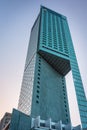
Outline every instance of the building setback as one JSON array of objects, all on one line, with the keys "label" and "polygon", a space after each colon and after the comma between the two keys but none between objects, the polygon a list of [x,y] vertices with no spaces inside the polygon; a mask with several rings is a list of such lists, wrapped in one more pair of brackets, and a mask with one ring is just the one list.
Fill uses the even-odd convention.
[{"label": "building setback", "polygon": [[41,6],[40,12],[31,30],[31,34],[30,39],[27,55],[26,61],[23,78],[20,96],[19,100],[18,109],[22,112],[29,115],[33,118],[34,118],[38,116],[43,120],[52,119],[53,122],[57,122],[61,120],[63,124],[66,124],[71,123],[67,95],[65,76],[66,76],[71,69],[72,72],[73,80],[76,93],[79,110],[82,125],[82,129],[87,127],[87,103],[85,94],[80,74],[76,57],[74,50],[73,44],[71,38],[69,29],[66,17],[49,9],[45,7]]}]

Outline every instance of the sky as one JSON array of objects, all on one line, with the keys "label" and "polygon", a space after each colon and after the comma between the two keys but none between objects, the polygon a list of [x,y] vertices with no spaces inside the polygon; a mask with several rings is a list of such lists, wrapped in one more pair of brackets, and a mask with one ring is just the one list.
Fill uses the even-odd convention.
[{"label": "sky", "polygon": [[[75,50],[82,79],[84,86],[85,91],[87,96],[87,62],[86,58],[87,54],[87,6],[87,0],[36,0],[0,0],[0,119],[2,118],[5,112],[12,112],[13,107],[17,109],[20,92],[23,74],[25,62],[29,40],[30,35],[30,31],[37,16],[40,10],[40,6],[42,5],[47,7],[57,12],[66,16],[67,17],[70,30]],[[80,123],[77,104],[76,103],[75,91],[73,85],[73,83],[71,78],[71,74],[70,72],[67,76],[67,89],[69,97],[70,109],[72,123],[74,126]]]}]

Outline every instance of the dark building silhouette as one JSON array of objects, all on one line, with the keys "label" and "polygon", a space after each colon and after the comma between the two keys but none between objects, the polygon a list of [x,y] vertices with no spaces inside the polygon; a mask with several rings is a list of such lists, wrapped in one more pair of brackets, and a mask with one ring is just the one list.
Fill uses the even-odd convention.
[{"label": "dark building silhouette", "polygon": [[0,130],[3,130],[9,122],[11,119],[11,113],[6,112],[2,119],[1,118],[0,125]]}]

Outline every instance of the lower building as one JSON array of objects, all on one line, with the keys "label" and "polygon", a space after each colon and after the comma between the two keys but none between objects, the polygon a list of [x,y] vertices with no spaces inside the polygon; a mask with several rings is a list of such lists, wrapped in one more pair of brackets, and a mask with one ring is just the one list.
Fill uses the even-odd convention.
[{"label": "lower building", "polygon": [[11,120],[10,126],[9,130],[30,130],[31,126],[31,121],[30,123],[31,117],[15,109],[13,109]]},{"label": "lower building", "polygon": [[9,122],[11,119],[11,113],[6,112],[2,119],[1,118],[0,126],[0,130],[3,130]]},{"label": "lower building", "polygon": [[9,130],[81,130],[81,126],[79,125],[75,127],[71,127],[73,126],[69,123],[70,124],[63,124],[61,120],[57,122],[54,122],[50,119],[52,118],[50,118],[46,120],[43,120],[39,117],[41,116],[35,117],[37,118],[32,118],[32,117],[25,114],[15,109],[13,109],[13,111],[11,121]]}]

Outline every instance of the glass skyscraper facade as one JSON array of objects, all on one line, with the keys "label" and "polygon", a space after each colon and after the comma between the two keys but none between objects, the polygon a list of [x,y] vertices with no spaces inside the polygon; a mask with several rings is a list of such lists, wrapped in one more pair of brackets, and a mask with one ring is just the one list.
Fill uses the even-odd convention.
[{"label": "glass skyscraper facade", "polygon": [[61,120],[64,124],[70,123],[71,122],[70,117],[68,101],[65,76],[67,75],[69,71],[72,71],[73,80],[76,92],[77,99],[82,126],[82,128],[86,128],[87,126],[87,103],[85,94],[80,74],[77,61],[74,50],[67,21],[67,18],[64,16],[49,9],[45,7],[41,6],[41,9],[39,14],[31,30],[31,34],[30,39],[27,55],[26,61],[23,78],[21,90],[18,107],[19,110],[29,115],[31,115],[31,117],[35,117],[40,115],[41,119],[45,120],[48,118],[52,118],[52,122],[53,121],[57,122]]}]

